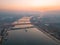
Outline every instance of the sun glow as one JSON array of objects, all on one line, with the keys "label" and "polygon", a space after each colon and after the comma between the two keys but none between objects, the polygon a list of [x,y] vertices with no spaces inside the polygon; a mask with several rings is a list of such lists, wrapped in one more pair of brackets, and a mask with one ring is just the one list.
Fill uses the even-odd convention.
[{"label": "sun glow", "polygon": [[48,10],[51,9],[49,10],[53,9],[51,10],[56,9],[60,9],[60,0],[0,0],[0,9],[4,9],[8,10],[6,9],[11,10]]},{"label": "sun glow", "polygon": [[41,6],[45,7],[43,6],[53,6],[57,4],[56,0],[32,0],[30,4],[32,6],[38,7],[38,6],[42,7]]}]

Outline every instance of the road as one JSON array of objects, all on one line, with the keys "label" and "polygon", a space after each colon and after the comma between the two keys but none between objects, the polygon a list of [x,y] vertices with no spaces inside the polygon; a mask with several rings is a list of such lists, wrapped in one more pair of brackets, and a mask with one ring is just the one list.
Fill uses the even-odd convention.
[{"label": "road", "polygon": [[[25,29],[21,29],[17,30],[13,31],[15,30],[9,31],[8,30],[9,35],[8,36],[8,40],[5,42],[3,42],[3,45],[59,45],[57,43],[45,34],[39,30],[35,27],[33,28],[31,28],[27,29],[29,28]],[[20,23],[18,24],[23,23],[28,23],[26,22],[31,23],[30,20],[31,17],[23,17],[17,21],[13,22],[13,24]],[[26,27],[35,26],[31,24],[27,24],[29,25],[17,25],[12,28],[17,28]]]}]

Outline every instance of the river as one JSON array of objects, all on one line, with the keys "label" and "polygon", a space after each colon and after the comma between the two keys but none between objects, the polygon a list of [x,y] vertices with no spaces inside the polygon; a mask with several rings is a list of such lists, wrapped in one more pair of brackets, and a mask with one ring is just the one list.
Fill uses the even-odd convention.
[{"label": "river", "polygon": [[[3,41],[3,44],[1,45],[58,45],[55,41],[42,32],[35,27],[34,28],[30,28],[24,29],[14,30],[8,31],[8,40],[7,41]],[[29,22],[30,23],[29,19],[32,17],[23,17],[17,21],[16,21],[12,24],[17,23],[25,23]],[[22,27],[35,26],[31,24],[26,24],[28,25],[17,25],[12,28],[15,28]]]}]

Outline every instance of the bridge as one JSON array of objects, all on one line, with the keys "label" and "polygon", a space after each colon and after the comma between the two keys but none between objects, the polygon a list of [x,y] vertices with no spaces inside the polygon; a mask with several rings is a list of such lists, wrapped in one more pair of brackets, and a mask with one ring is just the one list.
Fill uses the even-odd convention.
[{"label": "bridge", "polygon": [[30,18],[33,18],[31,17],[22,17],[22,18],[10,24],[8,23],[6,23],[0,26],[1,27],[12,27],[20,25],[31,25]]},{"label": "bridge", "polygon": [[12,26],[15,26],[11,28],[11,30],[20,29],[32,28],[33,28],[35,27],[31,24],[30,19],[33,17],[24,17],[18,20],[13,23],[12,22]]},{"label": "bridge", "polygon": [[4,27],[9,26],[13,26],[11,27],[18,25],[31,25],[30,18],[32,17],[24,17],[10,24],[8,23],[3,24],[2,26],[6,26]]}]

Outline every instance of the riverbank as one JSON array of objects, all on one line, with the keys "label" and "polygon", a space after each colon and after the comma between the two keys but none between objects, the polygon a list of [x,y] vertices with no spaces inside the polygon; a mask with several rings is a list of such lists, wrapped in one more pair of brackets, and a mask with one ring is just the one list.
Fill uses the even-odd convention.
[{"label": "riverbank", "polygon": [[33,24],[36,28],[45,34],[56,42],[57,42],[57,45],[59,45],[60,44],[60,40],[57,39],[45,31],[38,26],[37,26],[34,24]]}]

